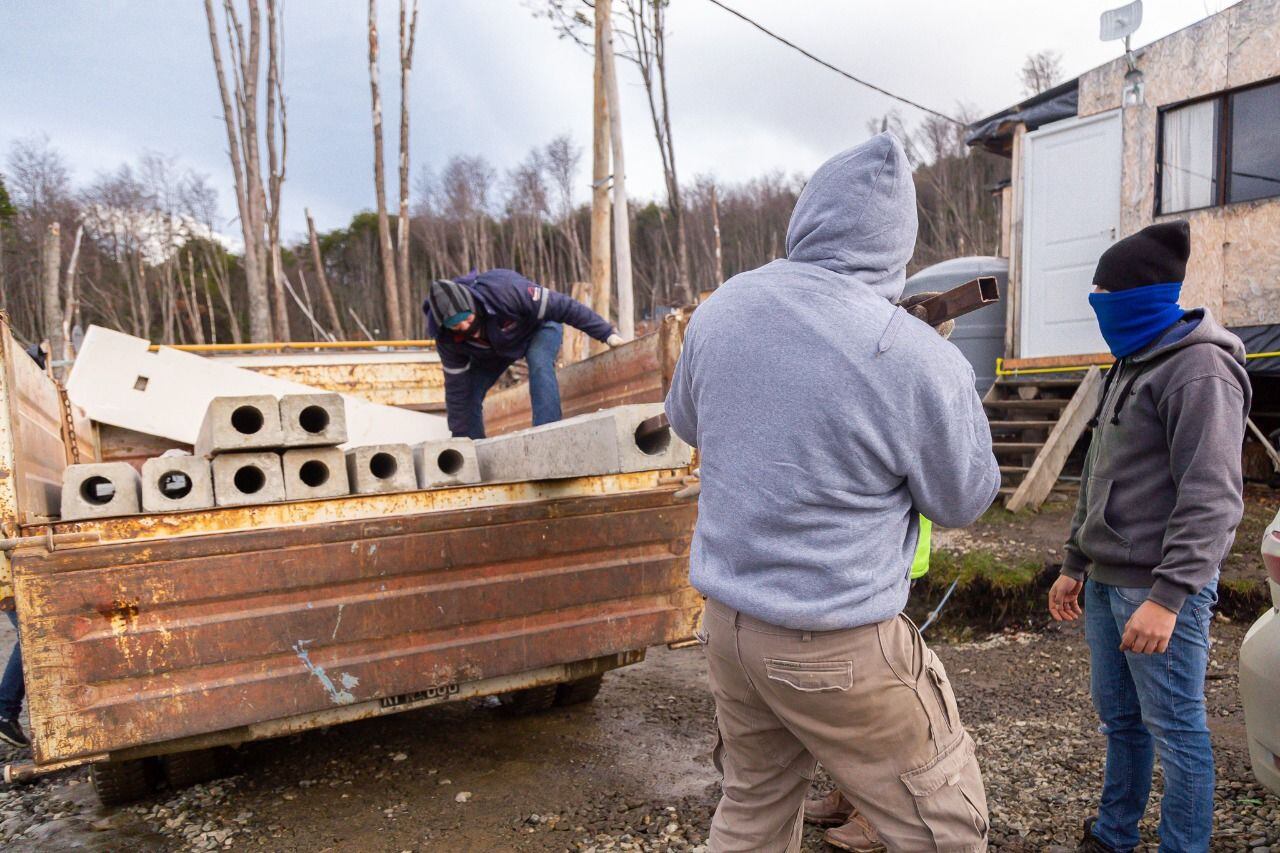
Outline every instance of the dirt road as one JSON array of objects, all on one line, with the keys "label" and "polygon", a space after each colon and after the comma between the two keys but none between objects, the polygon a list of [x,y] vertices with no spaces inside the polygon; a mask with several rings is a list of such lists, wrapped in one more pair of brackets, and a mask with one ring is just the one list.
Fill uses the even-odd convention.
[{"label": "dirt road", "polygon": [[[698,850],[719,791],[710,759],[713,719],[699,650],[657,650],[641,665],[612,674],[595,703],[511,720],[490,707],[441,707],[243,748],[239,775],[182,792],[160,792],[152,801],[109,814],[96,810],[84,770],[66,773],[37,785],[0,792],[0,843],[15,849],[179,850],[216,849],[291,851],[431,851]],[[1100,778],[1102,741],[1087,700],[1087,664],[1078,627],[1035,634],[1000,635],[981,642],[935,645],[959,689],[963,714],[979,745],[992,811],[994,849],[1006,851],[1070,851]],[[1218,820],[1215,850],[1280,850],[1280,804],[1249,776],[1235,675],[1242,626],[1223,623],[1216,630],[1209,696],[1218,761]],[[805,850],[823,850],[817,834],[810,832]],[[1153,838],[1154,812],[1144,830]]]}]

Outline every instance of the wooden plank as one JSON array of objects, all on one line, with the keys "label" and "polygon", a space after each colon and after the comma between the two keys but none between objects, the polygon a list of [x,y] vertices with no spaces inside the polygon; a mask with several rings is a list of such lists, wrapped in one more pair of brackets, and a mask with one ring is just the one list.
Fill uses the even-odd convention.
[{"label": "wooden plank", "polygon": [[1016,358],[1006,359],[1003,363],[1003,370],[1010,371],[1055,368],[1064,368],[1077,367],[1082,372],[1086,371],[1089,366],[1107,366],[1114,363],[1114,358],[1108,353],[1096,353],[1086,354],[1029,358]]},{"label": "wooden plank", "polygon": [[983,402],[985,407],[992,408],[1028,411],[1053,411],[1064,408],[1070,401],[1064,398],[1037,399],[1027,400],[1016,399],[1005,400],[989,399]]},{"label": "wooden plank", "polygon": [[1043,448],[1032,463],[1031,470],[1006,502],[1006,508],[1013,513],[1027,507],[1038,508],[1049,495],[1071,451],[1085,430],[1097,402],[1102,382],[1100,369],[1091,367],[1076,393],[1071,399],[1055,427],[1050,433]]}]

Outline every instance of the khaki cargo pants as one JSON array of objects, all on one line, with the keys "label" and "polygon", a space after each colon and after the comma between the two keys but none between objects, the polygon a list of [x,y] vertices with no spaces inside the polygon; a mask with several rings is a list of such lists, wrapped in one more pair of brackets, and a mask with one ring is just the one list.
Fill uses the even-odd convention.
[{"label": "khaki cargo pants", "polygon": [[708,599],[700,636],[706,652],[720,738],[715,751],[716,766],[723,774],[723,793],[710,830],[709,851],[800,851],[803,802],[818,762],[875,827],[890,851],[953,853],[987,850],[988,816],[984,789],[971,738],[961,724],[952,688],[942,665],[905,616],[844,631],[806,632],[773,626]]}]

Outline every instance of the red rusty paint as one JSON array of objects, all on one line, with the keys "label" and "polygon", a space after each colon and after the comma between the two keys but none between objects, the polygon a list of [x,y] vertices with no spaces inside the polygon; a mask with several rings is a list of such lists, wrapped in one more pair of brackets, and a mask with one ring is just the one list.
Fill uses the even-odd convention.
[{"label": "red rusty paint", "polygon": [[688,584],[686,559],[695,506],[672,501],[673,486],[635,491],[413,514],[80,546],[48,553],[36,548],[14,552],[14,571],[38,764],[126,749],[485,678],[491,678],[683,640],[691,636],[702,604]]}]

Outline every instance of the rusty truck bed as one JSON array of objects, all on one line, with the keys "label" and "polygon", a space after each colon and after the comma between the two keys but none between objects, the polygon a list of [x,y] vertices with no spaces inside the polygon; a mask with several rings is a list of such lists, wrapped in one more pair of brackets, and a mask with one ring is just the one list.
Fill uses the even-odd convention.
[{"label": "rusty truck bed", "polygon": [[467,695],[467,684],[595,659],[605,661],[595,671],[637,659],[626,654],[691,637],[702,603],[687,583],[686,559],[695,506],[671,499],[683,470],[212,510],[51,525],[51,533],[97,535],[100,542],[60,548],[20,547],[11,556],[37,765],[74,763],[202,745],[211,733],[228,733],[220,741],[246,739],[382,713],[443,695]]}]

